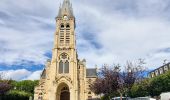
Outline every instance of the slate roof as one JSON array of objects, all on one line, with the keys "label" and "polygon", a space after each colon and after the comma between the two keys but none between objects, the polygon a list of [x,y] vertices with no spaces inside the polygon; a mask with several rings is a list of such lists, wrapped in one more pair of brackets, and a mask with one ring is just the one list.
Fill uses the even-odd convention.
[{"label": "slate roof", "polygon": [[63,17],[64,14],[67,14],[67,16],[71,17],[75,16],[73,14],[73,9],[71,4],[69,0],[64,0],[62,5],[63,6],[59,8],[59,12],[57,17]]},{"label": "slate roof", "polygon": [[93,69],[86,69],[86,77],[97,77],[97,73],[95,68]]},{"label": "slate roof", "polygon": [[46,78],[46,69],[44,69],[41,75],[41,78],[44,79]]},{"label": "slate roof", "polygon": [[150,72],[150,73],[154,72],[159,69],[161,68],[165,68],[163,67],[166,66],[168,67],[168,70],[170,70],[170,61],[169,63],[162,65],[162,66],[151,71]]}]

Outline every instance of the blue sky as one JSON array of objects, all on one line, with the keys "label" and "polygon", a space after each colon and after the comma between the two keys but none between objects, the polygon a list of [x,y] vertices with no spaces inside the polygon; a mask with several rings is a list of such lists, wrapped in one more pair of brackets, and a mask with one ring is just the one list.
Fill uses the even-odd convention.
[{"label": "blue sky", "polygon": [[[87,67],[93,67],[96,65],[100,67],[104,64],[108,64],[121,63],[122,67],[127,61],[135,61],[140,58],[145,59],[146,67],[151,70],[160,66],[163,64],[163,60],[166,59],[169,63],[170,59],[170,1],[168,0],[71,0],[73,6],[74,14],[76,18],[76,28],[77,48],[80,60],[81,59],[85,58],[87,62]],[[55,28],[55,18],[57,15],[59,6],[62,0],[0,0],[0,65],[0,71],[6,74],[6,76],[16,80],[29,79],[38,79],[41,72],[44,67],[46,60],[51,58],[51,52],[53,47],[53,43]]]}]

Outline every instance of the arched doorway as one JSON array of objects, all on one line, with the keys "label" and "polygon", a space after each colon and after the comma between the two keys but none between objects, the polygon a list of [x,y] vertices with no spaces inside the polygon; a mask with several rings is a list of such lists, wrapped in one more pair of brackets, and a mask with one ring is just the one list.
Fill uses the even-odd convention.
[{"label": "arched doorway", "polygon": [[57,91],[57,100],[70,100],[70,93],[68,85],[64,83],[62,83],[58,86]]},{"label": "arched doorway", "polygon": [[69,89],[67,87],[63,87],[62,91],[61,89],[60,100],[70,100],[70,96]]}]

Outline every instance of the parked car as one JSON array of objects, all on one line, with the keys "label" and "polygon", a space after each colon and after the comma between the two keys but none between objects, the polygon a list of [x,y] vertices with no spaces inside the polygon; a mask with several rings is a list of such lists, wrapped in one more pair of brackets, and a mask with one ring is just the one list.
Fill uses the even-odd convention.
[{"label": "parked car", "polygon": [[[110,100],[120,100],[121,97],[115,97]],[[129,97],[122,97],[122,100],[129,100]]]},{"label": "parked car", "polygon": [[170,92],[165,92],[167,93],[161,93],[160,98],[161,96],[161,100],[170,100]]},{"label": "parked car", "polygon": [[156,100],[156,99],[148,97],[139,97],[135,98],[131,98],[130,100]]}]

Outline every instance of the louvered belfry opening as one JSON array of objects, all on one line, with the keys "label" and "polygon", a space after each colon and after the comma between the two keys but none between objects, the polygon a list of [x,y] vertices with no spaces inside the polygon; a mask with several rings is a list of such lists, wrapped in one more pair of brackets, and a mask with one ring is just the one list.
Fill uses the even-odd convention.
[{"label": "louvered belfry opening", "polygon": [[70,42],[70,26],[68,23],[67,25],[61,24],[60,29],[59,33],[60,31],[59,35],[60,39],[59,37],[60,46],[69,46]]}]

